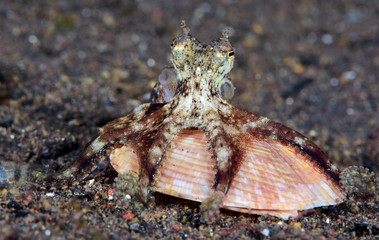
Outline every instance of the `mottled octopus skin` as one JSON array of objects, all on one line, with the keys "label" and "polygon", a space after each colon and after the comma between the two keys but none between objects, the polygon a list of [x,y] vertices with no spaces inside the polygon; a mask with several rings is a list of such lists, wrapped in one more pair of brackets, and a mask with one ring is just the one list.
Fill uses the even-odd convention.
[{"label": "mottled octopus skin", "polygon": [[[202,211],[211,211],[223,207],[222,203],[230,200],[227,194],[233,180],[240,172],[246,158],[255,148],[249,145],[255,144],[270,147],[279,151],[291,152],[291,156],[297,156],[315,169],[333,190],[331,194],[333,201],[323,205],[332,205],[342,202],[345,194],[339,185],[339,170],[331,164],[328,158],[317,146],[304,136],[294,130],[261,116],[253,114],[233,106],[228,102],[230,98],[223,95],[223,85],[226,81],[230,81],[229,73],[232,68],[234,59],[234,50],[228,40],[228,35],[225,31],[223,36],[208,45],[203,45],[195,38],[191,36],[187,27],[183,25],[183,31],[172,43],[171,61],[176,73],[177,85],[174,96],[164,97],[158,92],[155,97],[155,102],[141,105],[126,116],[115,120],[101,128],[100,135],[89,144],[77,164],[57,177],[63,179],[74,175],[78,179],[83,179],[97,175],[108,163],[120,149],[130,148],[129,152],[122,153],[122,157],[130,156],[138,162],[138,176],[142,187],[146,189],[155,181],[157,171],[168,149],[172,147],[174,138],[185,131],[193,131],[193,134],[203,134],[212,159],[214,159],[214,174],[211,188],[214,193],[206,198],[185,197],[194,200],[202,201]],[[275,208],[271,209],[263,204],[261,209],[246,209],[242,211],[263,214],[267,214],[287,218],[291,216],[296,216],[297,211],[315,207],[310,205],[302,208],[288,210]],[[270,156],[270,151],[266,151],[264,156],[274,163],[275,158]],[[241,211],[239,206],[223,206],[232,210]],[[231,84],[229,88],[233,92],[235,87]]]},{"label": "mottled octopus skin", "polygon": [[[158,81],[154,87],[151,93],[151,102],[158,103],[166,103],[170,101],[175,95],[178,83],[177,75],[173,67],[165,67],[162,71],[158,78]],[[222,81],[221,79],[221,86],[219,89],[222,98],[227,101],[231,100],[234,94],[235,88],[232,82],[229,74],[228,73]]]}]

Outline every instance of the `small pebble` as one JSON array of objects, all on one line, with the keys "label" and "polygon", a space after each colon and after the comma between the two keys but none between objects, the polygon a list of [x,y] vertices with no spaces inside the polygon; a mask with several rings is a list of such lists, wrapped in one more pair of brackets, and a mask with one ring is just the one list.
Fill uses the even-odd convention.
[{"label": "small pebble", "polygon": [[332,35],[330,34],[325,34],[323,35],[322,35],[321,39],[324,44],[328,45],[332,44],[334,40]]},{"label": "small pebble", "polygon": [[294,227],[299,228],[301,228],[301,223],[300,222],[296,222],[295,224],[294,222]]},{"label": "small pebble", "polygon": [[269,229],[264,229],[262,232],[263,235],[267,237],[271,234],[270,233]]},{"label": "small pebble", "polygon": [[46,197],[54,197],[55,196],[54,192],[48,192],[47,194],[46,192]]}]

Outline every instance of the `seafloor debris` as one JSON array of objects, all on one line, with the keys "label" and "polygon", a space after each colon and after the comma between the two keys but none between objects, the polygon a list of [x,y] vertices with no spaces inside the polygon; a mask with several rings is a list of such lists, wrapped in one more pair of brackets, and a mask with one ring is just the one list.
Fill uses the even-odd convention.
[{"label": "seafloor debris", "polygon": [[378,188],[378,180],[374,172],[368,169],[361,166],[352,166],[347,168],[342,172],[341,177],[341,183],[349,196],[353,197],[355,199],[365,199],[373,197],[377,194]]}]

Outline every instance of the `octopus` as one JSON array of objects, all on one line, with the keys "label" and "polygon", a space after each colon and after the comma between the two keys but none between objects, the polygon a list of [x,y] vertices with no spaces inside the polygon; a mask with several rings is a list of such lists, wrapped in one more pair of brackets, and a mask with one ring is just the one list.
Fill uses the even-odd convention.
[{"label": "octopus", "polygon": [[140,202],[148,201],[150,194],[154,191],[199,202],[202,218],[206,220],[216,218],[222,208],[240,212],[275,216],[285,219],[297,216],[300,211],[322,206],[335,205],[344,201],[345,193],[339,184],[340,173],[321,149],[304,136],[292,129],[263,117],[246,111],[230,104],[235,89],[229,74],[233,67],[235,51],[229,41],[229,33],[226,29],[220,38],[204,45],[191,35],[190,30],[182,21],[182,31],[171,43],[171,67],[163,69],[152,92],[151,102],[141,105],[125,116],[110,122],[100,129],[100,134],[87,147],[77,163],[61,173],[47,177],[38,173],[34,174],[34,179],[44,179],[45,183],[53,179],[62,181],[73,176],[77,179],[87,179],[97,175],[110,165],[120,174],[130,174],[137,180],[138,190],[131,194],[139,195]]}]

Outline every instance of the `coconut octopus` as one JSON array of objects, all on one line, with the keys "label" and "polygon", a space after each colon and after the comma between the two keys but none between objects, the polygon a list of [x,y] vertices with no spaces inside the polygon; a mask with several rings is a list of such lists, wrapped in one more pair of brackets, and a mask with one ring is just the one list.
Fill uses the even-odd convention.
[{"label": "coconut octopus", "polygon": [[214,219],[219,213],[219,209],[223,208],[241,212],[276,216],[285,219],[298,216],[298,211],[341,203],[345,198],[345,194],[339,183],[340,174],[337,168],[331,164],[327,156],[311,141],[296,131],[266,118],[232,106],[229,102],[235,90],[229,75],[233,65],[235,52],[228,39],[228,31],[224,31],[222,37],[205,46],[191,35],[189,30],[183,21],[181,34],[176,37],[171,45],[171,59],[172,67],[163,70],[152,93],[152,102],[139,106],[126,116],[112,121],[100,129],[100,135],[90,143],[77,163],[60,174],[45,177],[40,173],[34,173],[34,179],[44,179],[46,183],[52,179],[61,180],[74,176],[78,179],[85,179],[95,176],[110,164],[120,174],[130,174],[137,178],[140,191],[135,193],[141,201],[147,201],[152,191],[201,202],[200,210],[204,219]]}]

